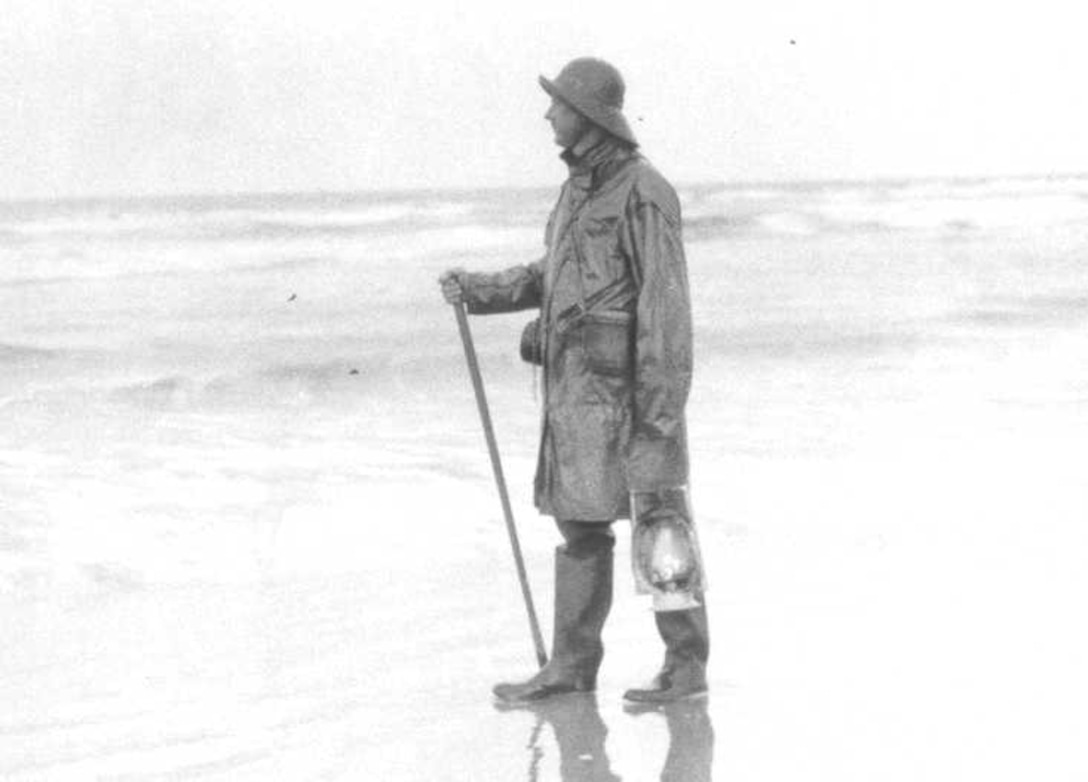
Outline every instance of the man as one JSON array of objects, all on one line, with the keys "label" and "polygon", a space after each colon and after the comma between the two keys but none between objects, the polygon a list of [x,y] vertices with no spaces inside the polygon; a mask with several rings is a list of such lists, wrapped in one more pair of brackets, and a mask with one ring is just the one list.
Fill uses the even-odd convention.
[{"label": "man", "polygon": [[[638,144],[622,112],[625,87],[618,70],[602,60],[581,57],[567,64],[553,82],[540,76],[540,84],[553,99],[546,115],[570,172],[545,230],[547,253],[540,261],[489,274],[450,270],[439,278],[445,298],[452,303],[464,302],[472,315],[539,308],[540,316],[523,334],[523,357],[543,365],[544,395],[541,438],[534,499],[542,514],[553,516],[565,542],[556,549],[553,655],[545,667],[524,683],[496,685],[495,696],[503,702],[532,701],[566,692],[594,690],[603,652],[601,633],[612,602],[614,520],[630,517],[632,502],[675,497],[688,481],[688,465],[684,413],[691,377],[691,314],[678,199],[672,187],[637,151]],[[629,690],[624,697],[633,702],[663,703],[705,694],[709,646],[706,610],[698,608],[654,612],[666,650],[664,664],[649,688]]]}]

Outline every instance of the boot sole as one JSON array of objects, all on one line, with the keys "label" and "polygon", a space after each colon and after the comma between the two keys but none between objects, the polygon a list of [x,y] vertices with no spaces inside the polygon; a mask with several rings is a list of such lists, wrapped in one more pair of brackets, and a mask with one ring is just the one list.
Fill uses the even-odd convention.
[{"label": "boot sole", "polygon": [[493,699],[498,703],[511,704],[522,704],[533,703],[573,694],[595,692],[595,686],[587,684],[576,684],[568,686],[544,687],[529,691],[523,694],[513,694],[506,696],[492,690]]},{"label": "boot sole", "polygon": [[573,702],[588,697],[595,697],[595,691],[577,690],[571,690],[529,700],[505,700],[496,696],[492,700],[492,707],[499,712],[509,712],[543,710],[553,706],[560,707],[569,701]]},{"label": "boot sole", "polygon": [[676,703],[695,701],[709,698],[709,689],[701,690],[677,696],[666,696],[667,691],[661,691],[660,695],[643,696],[639,695],[632,696],[630,692],[624,694],[623,699],[626,704],[637,706],[661,706]]}]

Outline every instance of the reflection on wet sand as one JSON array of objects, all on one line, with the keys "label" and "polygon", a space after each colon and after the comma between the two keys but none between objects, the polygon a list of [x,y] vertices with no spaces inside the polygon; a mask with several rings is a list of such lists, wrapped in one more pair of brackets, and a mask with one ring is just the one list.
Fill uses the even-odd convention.
[{"label": "reflection on wet sand", "polygon": [[629,706],[624,709],[630,714],[657,713],[664,715],[669,735],[669,747],[660,778],[661,782],[707,782],[711,781],[714,743],[714,731],[708,711],[706,697],[657,707],[643,707]]},{"label": "reflection on wet sand", "polygon": [[[601,716],[595,695],[591,693],[568,695],[528,704],[495,704],[500,711],[521,711],[533,713],[536,719],[527,745],[530,751],[528,782],[537,782],[541,777],[539,768],[547,755],[542,736],[545,725],[551,725],[558,746],[560,775],[563,782],[619,782],[622,778],[612,772],[606,746],[608,727]],[[625,706],[625,713],[635,717],[658,714],[664,717],[669,735],[669,746],[660,775],[660,782],[710,782],[712,771],[714,732],[707,708],[707,699],[701,699],[658,706]]]}]

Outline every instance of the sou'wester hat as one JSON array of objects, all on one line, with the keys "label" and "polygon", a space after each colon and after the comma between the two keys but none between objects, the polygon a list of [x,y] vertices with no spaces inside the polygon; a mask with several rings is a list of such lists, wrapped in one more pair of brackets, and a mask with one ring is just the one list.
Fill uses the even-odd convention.
[{"label": "sou'wester hat", "polygon": [[584,57],[571,60],[552,81],[540,75],[539,82],[543,89],[553,97],[562,100],[588,119],[611,134],[635,146],[639,145],[622,111],[625,89],[625,84],[618,70],[610,64],[602,60],[590,57]]}]

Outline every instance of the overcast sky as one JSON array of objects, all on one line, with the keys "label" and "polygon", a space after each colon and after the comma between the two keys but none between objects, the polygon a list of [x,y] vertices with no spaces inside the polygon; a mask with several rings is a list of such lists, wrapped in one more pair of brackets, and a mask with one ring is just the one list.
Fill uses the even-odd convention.
[{"label": "overcast sky", "polygon": [[1088,172],[1088,111],[1084,97],[1088,52],[1076,3],[963,0],[718,0],[714,2],[496,2],[492,0],[397,0],[349,3],[330,0],[5,0],[0,35],[0,152],[3,158],[0,198],[123,194],[404,188],[555,184],[564,174],[542,116],[548,104],[536,75],[554,76],[568,59],[588,53],[609,59],[623,71],[628,85],[626,111],[649,159],[676,182]]}]

